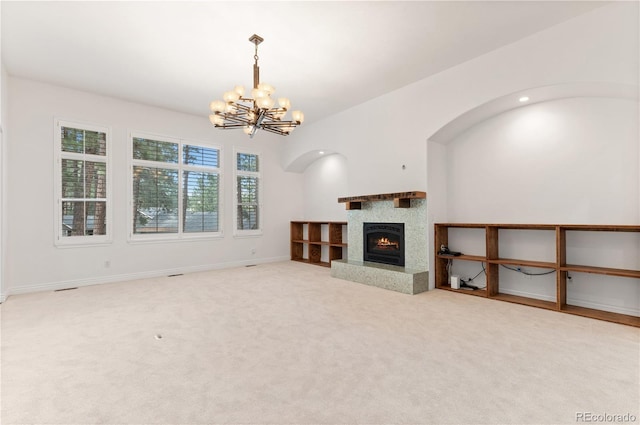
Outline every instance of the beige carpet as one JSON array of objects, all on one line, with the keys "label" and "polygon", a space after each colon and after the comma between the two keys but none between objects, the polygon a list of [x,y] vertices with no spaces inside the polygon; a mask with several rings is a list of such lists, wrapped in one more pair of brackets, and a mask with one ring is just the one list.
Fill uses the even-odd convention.
[{"label": "beige carpet", "polygon": [[12,296],[2,305],[1,424],[470,424],[576,424],[577,413],[638,415],[640,346],[640,329],[631,327],[438,290],[412,296],[331,278],[328,269],[299,263],[287,262],[82,288],[76,290]]}]

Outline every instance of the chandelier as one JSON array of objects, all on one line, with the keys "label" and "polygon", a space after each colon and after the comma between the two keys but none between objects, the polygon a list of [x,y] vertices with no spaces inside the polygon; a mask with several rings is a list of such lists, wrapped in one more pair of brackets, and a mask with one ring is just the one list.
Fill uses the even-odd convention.
[{"label": "chandelier", "polygon": [[290,99],[283,97],[277,99],[278,107],[274,107],[275,99],[271,97],[275,91],[274,87],[265,83],[260,83],[258,61],[258,45],[265,40],[254,33],[249,39],[255,46],[253,73],[253,89],[250,97],[244,97],[245,91],[244,86],[236,86],[233,90],[225,92],[222,100],[215,100],[210,103],[211,114],[209,118],[211,122],[216,128],[227,129],[233,129],[242,128],[245,133],[251,137],[259,129],[285,136],[304,121],[304,114],[300,111],[292,111],[292,120],[288,121],[283,120],[291,106]]}]

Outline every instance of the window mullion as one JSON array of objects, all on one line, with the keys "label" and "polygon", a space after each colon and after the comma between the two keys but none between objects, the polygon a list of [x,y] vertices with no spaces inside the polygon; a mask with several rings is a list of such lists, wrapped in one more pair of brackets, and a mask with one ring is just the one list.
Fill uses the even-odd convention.
[{"label": "window mullion", "polygon": [[219,168],[204,166],[186,165],[182,165],[182,168],[184,171],[197,172],[219,173]]},{"label": "window mullion", "polygon": [[178,165],[179,167],[178,176],[178,234],[181,238],[185,231],[184,227],[186,223],[185,213],[184,208],[183,192],[184,182],[184,168],[183,161],[184,163],[183,152],[183,144],[181,141],[178,145]]},{"label": "window mullion", "polygon": [[148,167],[151,168],[164,168],[168,169],[179,170],[180,168],[179,164],[164,162],[145,160],[135,159],[131,161],[134,166]]}]

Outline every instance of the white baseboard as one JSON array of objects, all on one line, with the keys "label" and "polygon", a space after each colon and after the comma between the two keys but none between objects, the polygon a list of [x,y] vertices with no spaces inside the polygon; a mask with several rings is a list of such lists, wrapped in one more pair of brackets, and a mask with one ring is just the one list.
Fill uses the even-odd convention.
[{"label": "white baseboard", "polygon": [[504,288],[500,287],[500,293],[501,293],[529,298],[532,298],[547,301],[554,302],[556,301],[555,296],[549,296],[541,294],[527,292]]},{"label": "white baseboard", "polygon": [[594,301],[581,299],[571,298],[567,298],[567,304],[582,307],[589,308],[617,313],[622,314],[634,316],[640,316],[640,309],[636,309],[624,307],[601,303]]},{"label": "white baseboard", "polygon": [[0,303],[10,296],[36,292],[48,291],[71,288],[135,280],[165,276],[176,274],[183,274],[238,267],[284,261],[290,260],[288,256],[276,257],[257,259],[244,260],[231,262],[174,268],[106,276],[44,283],[31,285],[22,285],[9,288],[6,294],[1,294]]},{"label": "white baseboard", "polygon": [[7,296],[6,294],[2,293],[0,293],[0,303],[2,303],[6,300]]}]

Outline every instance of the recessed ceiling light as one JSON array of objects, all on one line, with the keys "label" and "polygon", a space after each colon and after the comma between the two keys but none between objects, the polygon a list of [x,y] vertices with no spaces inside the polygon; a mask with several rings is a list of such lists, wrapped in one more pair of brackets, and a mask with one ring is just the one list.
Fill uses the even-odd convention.
[{"label": "recessed ceiling light", "polygon": [[323,151],[319,151],[320,156],[321,155],[324,155],[325,152]]},{"label": "recessed ceiling light", "polygon": [[529,101],[529,97],[527,96],[523,96],[519,98],[520,103],[521,102],[525,102]]}]

